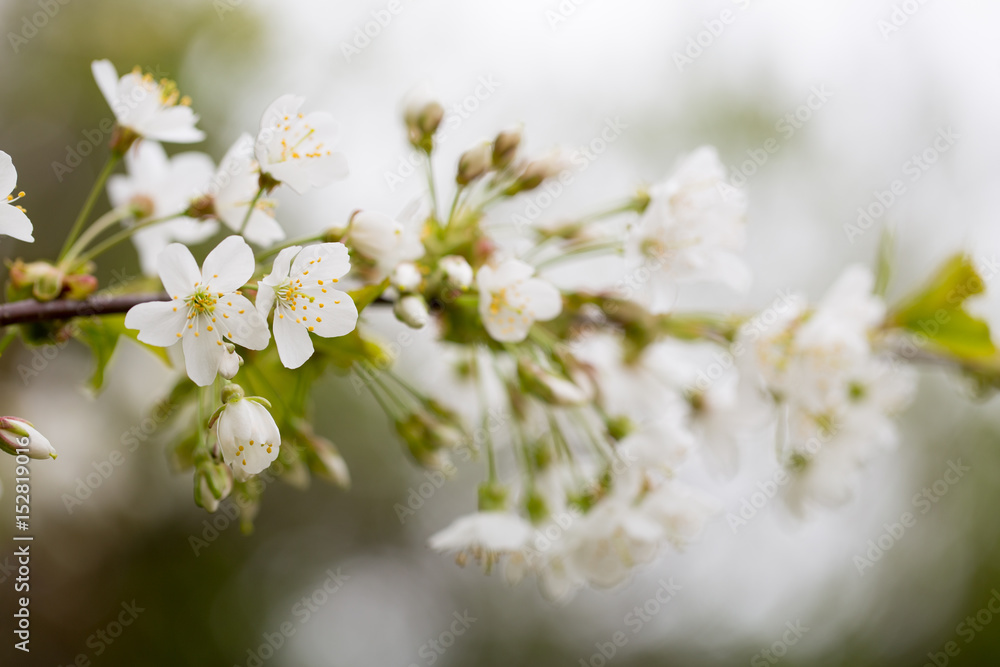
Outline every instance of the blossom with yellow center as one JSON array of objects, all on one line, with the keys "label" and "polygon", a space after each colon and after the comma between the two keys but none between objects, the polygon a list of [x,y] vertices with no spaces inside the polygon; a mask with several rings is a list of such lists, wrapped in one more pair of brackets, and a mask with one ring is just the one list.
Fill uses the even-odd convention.
[{"label": "blossom with yellow center", "polygon": [[491,337],[500,342],[518,342],[524,340],[535,321],[545,321],[553,319],[561,312],[562,298],[557,288],[544,280],[532,277],[534,273],[533,267],[517,259],[509,259],[496,266],[486,265],[479,269],[477,280],[480,295],[479,310],[484,326]]},{"label": "blossom with yellow center", "polygon": [[125,320],[126,327],[139,330],[138,339],[150,345],[166,347],[182,341],[187,374],[199,387],[212,384],[230,353],[222,339],[227,338],[246,348],[260,350],[267,346],[270,336],[265,319],[260,317],[249,300],[237,291],[253,276],[255,265],[253,253],[241,236],[231,236],[221,242],[207,257],[201,271],[188,249],[180,244],[170,244],[159,256],[159,274],[164,287],[171,297],[170,301],[141,303],[129,310]]},{"label": "blossom with yellow center", "polygon": [[255,145],[255,153],[261,172],[301,194],[311,187],[322,188],[349,175],[345,156],[332,150],[339,139],[339,127],[331,115],[325,112],[298,113],[305,98],[287,94],[278,98],[268,107],[263,115]]},{"label": "blossom with yellow center", "polygon": [[204,139],[204,133],[195,127],[198,119],[189,106],[189,98],[179,96],[175,82],[163,79],[157,82],[151,74],[143,74],[137,68],[119,78],[116,68],[108,59],[92,62],[92,70],[96,83],[112,110],[119,126],[129,129],[141,137],[175,143],[194,143]]},{"label": "blossom with yellow center", "polygon": [[276,304],[273,328],[280,359],[287,368],[298,368],[313,355],[314,349],[310,333],[323,337],[335,337],[344,335],[354,330],[358,317],[357,308],[348,294],[335,288],[340,279],[350,271],[350,263],[347,248],[341,243],[324,243],[305,247],[293,246],[283,249],[275,259],[271,273],[259,283],[256,304],[257,312],[265,319]]}]

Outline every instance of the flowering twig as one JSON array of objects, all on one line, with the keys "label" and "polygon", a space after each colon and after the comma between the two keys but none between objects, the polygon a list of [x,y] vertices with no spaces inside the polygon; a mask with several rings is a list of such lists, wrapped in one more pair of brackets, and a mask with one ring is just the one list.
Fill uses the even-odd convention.
[{"label": "flowering twig", "polygon": [[148,302],[170,300],[166,293],[151,293],[131,294],[111,297],[107,296],[97,296],[83,300],[58,300],[46,302],[27,300],[0,305],[0,327],[4,326],[70,318],[124,313],[137,304]]}]

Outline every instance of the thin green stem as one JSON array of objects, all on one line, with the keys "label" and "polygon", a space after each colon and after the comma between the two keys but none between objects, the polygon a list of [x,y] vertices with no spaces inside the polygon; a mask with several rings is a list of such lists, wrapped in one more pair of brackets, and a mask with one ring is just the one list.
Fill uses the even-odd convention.
[{"label": "thin green stem", "polygon": [[76,241],[100,194],[103,189],[108,178],[121,158],[120,154],[112,152],[99,175],[76,219],[70,232],[65,241],[59,256],[60,261],[65,257]]},{"label": "thin green stem", "polygon": [[205,388],[198,388],[197,411],[197,422],[198,444],[196,456],[207,454],[206,423],[207,422],[205,408],[206,396],[209,391]]},{"label": "thin green stem", "polygon": [[438,217],[438,202],[434,176],[433,171],[432,159],[430,153],[425,153],[425,160],[424,160],[428,184],[432,207],[432,215],[436,220]]},{"label": "thin green stem", "polygon": [[580,222],[591,222],[623,213],[630,212],[638,212],[638,203],[636,199],[631,199],[622,204],[584,216],[579,219]]},{"label": "thin green stem", "polygon": [[107,229],[129,216],[133,212],[129,206],[125,206],[113,209],[99,218],[85,230],[74,244],[67,252],[61,264],[65,267],[70,267],[75,257],[79,255],[94,239]]},{"label": "thin green stem", "polygon": [[240,228],[239,233],[241,236],[245,232],[252,214],[255,209],[258,202],[263,195],[265,190],[263,187],[260,187],[251,202]]},{"label": "thin green stem", "polygon": [[183,216],[182,212],[170,216],[142,221],[120,230],[78,257],[73,257],[82,250],[84,246],[68,255],[64,262],[67,268],[72,268],[83,264],[97,257],[118,244],[128,239],[141,230]]},{"label": "thin green stem", "polygon": [[460,184],[456,189],[456,190],[449,212],[446,222],[446,226],[450,225],[454,218],[460,198],[466,187]]},{"label": "thin green stem", "polygon": [[472,353],[472,360],[471,367],[478,396],[483,412],[483,427],[486,437],[486,443],[488,467],[488,481],[493,484],[498,480],[495,450],[492,434],[489,428],[489,420],[488,403],[485,388],[482,367],[478,353],[475,349]]},{"label": "thin green stem", "polygon": [[621,247],[621,243],[615,242],[581,247],[542,261],[535,265],[536,270],[555,265],[564,261],[571,259],[576,259],[584,255],[612,253],[618,252]]}]

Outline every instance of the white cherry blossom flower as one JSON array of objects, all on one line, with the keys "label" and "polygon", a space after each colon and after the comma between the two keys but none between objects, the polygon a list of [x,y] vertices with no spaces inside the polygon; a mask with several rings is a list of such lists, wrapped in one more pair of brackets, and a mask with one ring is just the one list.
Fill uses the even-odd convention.
[{"label": "white cherry blossom flower", "polygon": [[263,173],[301,194],[311,187],[325,187],[335,180],[346,178],[348,174],[348,166],[343,154],[331,151],[339,139],[339,127],[332,116],[325,112],[314,112],[304,115],[298,112],[304,102],[304,98],[288,94],[280,97],[269,106],[263,115],[255,145],[255,154]]},{"label": "white cherry blossom flower", "polygon": [[507,259],[497,266],[486,265],[480,268],[477,277],[480,300],[479,310],[484,326],[491,337],[500,342],[518,342],[524,340],[535,321],[548,321],[558,316],[562,308],[562,298],[559,290],[547,281],[534,277],[534,267],[517,259]]},{"label": "white cherry blossom flower", "polygon": [[532,534],[532,529],[529,523],[518,515],[502,511],[481,511],[455,519],[453,523],[430,538],[429,547],[440,552],[458,553],[457,560],[463,564],[469,554],[489,568],[504,555],[522,550]]},{"label": "white cherry blossom flower", "polygon": [[10,155],[0,150],[0,194],[3,198],[0,202],[0,235],[6,235],[21,241],[30,242],[34,241],[32,234],[33,227],[23,208],[15,202],[25,195],[21,192],[14,194],[17,178],[17,173]]},{"label": "white cherry blossom flower", "polygon": [[382,213],[371,211],[359,211],[352,218],[345,239],[350,247],[374,262],[381,273],[388,274],[401,262],[419,259],[425,251],[416,228],[412,225],[408,226]]},{"label": "white cherry blossom flower", "polygon": [[333,287],[350,269],[348,250],[342,243],[324,243],[305,247],[293,246],[283,249],[275,259],[271,273],[259,283],[256,301],[257,311],[265,320],[273,306],[277,304],[273,326],[275,340],[282,363],[288,368],[298,368],[312,356],[314,349],[310,333],[329,338],[346,335],[356,328],[358,316],[357,308],[350,295]]},{"label": "white cherry blossom flower", "polygon": [[285,232],[273,216],[274,202],[262,196],[258,198],[259,186],[259,176],[258,165],[253,155],[253,139],[245,132],[234,143],[227,152],[220,164],[208,194],[212,197],[214,215],[234,232],[239,233],[248,241],[261,247],[269,247],[286,237]]},{"label": "white cherry blossom flower", "polygon": [[118,124],[145,138],[174,143],[192,143],[204,140],[204,133],[195,127],[198,118],[189,107],[187,98],[181,98],[172,82],[166,81],[155,81],[151,74],[142,74],[138,68],[120,77],[111,62],[106,59],[92,62],[92,70],[96,83],[112,110]]},{"label": "white cherry blossom flower", "polygon": [[627,247],[633,265],[645,268],[650,277],[642,285],[652,310],[663,313],[669,306],[676,283],[696,281],[720,282],[734,289],[744,290],[749,287],[751,275],[748,267],[740,255],[746,243],[745,224],[746,199],[742,192],[725,183],[726,172],[714,148],[702,147],[682,159],[672,175],[665,181],[650,188],[648,206],[629,237]]},{"label": "white cherry blossom flower", "polygon": [[273,418],[265,406],[256,399],[237,396],[227,401],[216,421],[216,433],[224,461],[232,467],[235,476],[239,479],[245,479],[250,475],[258,474],[268,467],[278,456],[281,442],[280,432]]},{"label": "white cherry blossom flower", "polygon": [[17,417],[0,417],[0,447],[11,454],[19,453],[15,450],[25,450],[28,457],[42,460],[50,458],[55,459],[57,455],[49,440],[43,435],[29,422]]},{"label": "white cherry blossom flower", "polygon": [[[145,141],[133,146],[125,155],[126,175],[118,174],[110,176],[107,187],[109,200],[114,207],[129,205],[141,213],[137,221],[164,218],[185,211],[193,198],[203,191],[211,180],[215,168],[210,156],[199,152],[185,152],[168,158],[161,144],[154,141]],[[156,262],[160,252],[170,243],[175,241],[187,244],[195,244],[206,240],[216,233],[218,226],[214,221],[199,221],[185,216],[172,219],[141,229],[131,237],[137,249],[143,272],[148,275],[156,274]]]},{"label": "white cherry blossom flower", "polygon": [[206,386],[212,383],[230,354],[224,343],[224,337],[248,349],[260,350],[267,346],[270,336],[265,320],[258,313],[251,302],[237,291],[252,277],[255,267],[253,252],[240,236],[230,236],[209,253],[201,271],[188,249],[180,244],[171,244],[161,254],[159,260],[159,275],[171,301],[142,303],[130,309],[126,316],[125,327],[139,330],[138,340],[154,346],[168,347],[182,341],[186,368],[189,376],[198,386]]}]

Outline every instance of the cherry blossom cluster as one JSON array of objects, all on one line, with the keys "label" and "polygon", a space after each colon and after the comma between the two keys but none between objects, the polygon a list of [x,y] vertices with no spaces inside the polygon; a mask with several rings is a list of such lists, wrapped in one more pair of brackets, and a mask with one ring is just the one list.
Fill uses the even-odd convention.
[{"label": "cherry blossom cluster", "polygon": [[[320,378],[365,370],[363,385],[384,413],[408,455],[421,466],[454,472],[453,455],[461,449],[483,464],[483,479],[469,511],[429,539],[432,548],[503,571],[512,583],[532,574],[547,597],[562,599],[584,586],[615,587],[667,549],[684,549],[719,514],[720,503],[693,479],[699,465],[722,479],[733,478],[745,460],[767,458],[788,476],[782,499],[794,515],[849,501],[864,464],[899,441],[895,417],[908,407],[916,387],[915,361],[949,366],[982,392],[1000,387],[1000,361],[987,324],[965,309],[965,302],[986,289],[970,258],[958,254],[907,299],[890,305],[883,297],[891,272],[889,236],[874,268],[850,266],[816,304],[797,294],[759,313],[688,312],[677,305],[686,285],[714,283],[745,294],[753,276],[743,253],[747,239],[747,193],[730,185],[716,149],[701,146],[681,158],[665,178],[598,212],[530,227],[503,224],[498,209],[562,174],[568,164],[558,151],[527,156],[520,127],[505,130],[460,154],[447,206],[431,167],[444,108],[434,100],[411,100],[405,111],[406,138],[426,165],[427,191],[400,215],[357,209],[340,225],[315,227],[310,237],[289,241],[277,216],[279,197],[326,187],[349,176],[335,120],[326,111],[306,111],[304,98],[283,94],[264,110],[256,134],[241,134],[217,164],[206,152],[168,153],[163,144],[190,144],[204,139],[190,101],[173,82],[134,70],[121,77],[109,61],[96,61],[92,73],[116,120],[105,167],[55,261],[11,262],[7,301],[85,302],[98,286],[96,261],[105,251],[130,238],[145,276],[128,289],[156,280],[162,291],[129,308],[125,316],[79,326],[61,318],[7,329],[0,352],[18,335],[27,345],[74,337],[94,349],[97,387],[110,354],[105,341],[129,336],[183,371],[165,399],[181,426],[170,451],[177,467],[193,471],[194,500],[211,512],[229,495],[241,493],[244,528],[250,528],[264,487],[255,478],[269,469],[299,487],[313,474],[348,487],[349,468],[334,443],[313,430],[312,388]],[[395,371],[367,308],[389,308],[399,321],[431,338],[455,370],[453,392],[428,390]],[[0,184],[9,194],[0,211],[0,234],[30,243],[33,232],[10,156],[0,151]],[[20,417],[0,417],[0,449],[26,449],[34,458],[56,458],[50,442]],[[91,222],[92,206],[104,188],[112,208]],[[507,416],[496,429],[490,418],[498,411]]]}]

